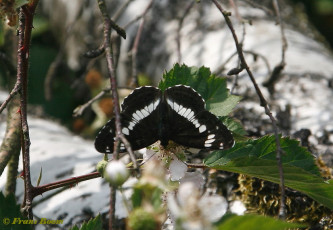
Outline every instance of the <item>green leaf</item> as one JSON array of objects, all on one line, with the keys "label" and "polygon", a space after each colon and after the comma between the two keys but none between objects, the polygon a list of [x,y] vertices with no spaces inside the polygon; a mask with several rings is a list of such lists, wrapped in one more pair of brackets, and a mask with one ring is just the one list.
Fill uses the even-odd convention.
[{"label": "green leaf", "polygon": [[261,216],[253,215],[246,215],[242,216],[233,216],[228,218],[220,224],[218,225],[217,229],[220,230],[236,230],[234,229],[241,230],[278,230],[293,229],[297,228],[304,227],[304,225],[302,225],[294,223],[290,223],[286,222],[270,217]]},{"label": "green leaf", "polygon": [[[2,193],[1,191],[0,194],[0,229],[3,230],[30,230],[32,229],[32,225],[28,224],[30,221],[33,225],[33,220],[28,220],[27,218],[23,217],[20,211],[20,205],[16,205],[15,195],[11,194],[5,197]],[[19,221],[23,221],[20,223],[26,223],[24,224],[19,224],[18,225]]]},{"label": "green leaf", "polygon": [[[275,153],[276,146],[274,136],[266,136],[256,140],[249,140],[245,142],[238,143],[231,149],[223,151],[215,151],[204,160],[204,164],[211,168],[244,174],[277,183],[279,183],[279,173]],[[298,141],[287,138],[280,138],[281,143],[281,147],[284,152],[282,157],[284,176],[286,186],[304,193],[320,203],[332,209],[333,209],[333,185],[332,180],[325,182],[321,176],[312,156],[306,149],[300,146]]]},{"label": "green leaf", "polygon": [[210,69],[205,67],[188,67],[185,65],[180,66],[179,64],[175,64],[173,68],[168,72],[164,74],[163,78],[159,84],[159,89],[164,90],[167,88],[178,84],[187,85],[194,89],[202,96],[206,103],[206,109],[218,116],[225,116],[229,114],[236,105],[241,98],[238,96],[230,95],[230,94],[226,86],[226,78],[217,77],[211,73]]},{"label": "green leaf", "polygon": [[79,229],[76,225],[71,228],[70,230],[103,230],[102,225],[102,221],[100,215],[97,216],[93,219],[89,220],[87,223],[83,223],[81,227]]}]

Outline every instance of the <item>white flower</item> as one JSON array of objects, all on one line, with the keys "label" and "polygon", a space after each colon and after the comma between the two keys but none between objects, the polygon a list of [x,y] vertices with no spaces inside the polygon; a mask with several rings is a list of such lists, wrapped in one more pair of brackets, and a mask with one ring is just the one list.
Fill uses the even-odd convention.
[{"label": "white flower", "polygon": [[143,162],[158,160],[162,162],[164,162],[165,168],[168,169],[170,179],[173,181],[180,181],[185,175],[188,169],[187,165],[176,156],[177,155],[172,152],[174,152],[178,153],[183,151],[182,150],[179,146],[173,149],[175,151],[163,150],[155,151],[151,149],[147,149],[143,154]]},{"label": "white flower", "polygon": [[177,224],[176,229],[178,228],[188,230],[199,230],[203,229],[207,230],[212,229],[212,223],[217,221],[226,213],[228,204],[224,198],[220,196],[216,195],[210,196],[206,195],[202,196],[199,189],[197,185],[191,182],[185,182],[179,186],[177,196],[173,193],[169,193],[167,200],[169,209],[171,214],[171,218],[174,219],[173,223]]}]

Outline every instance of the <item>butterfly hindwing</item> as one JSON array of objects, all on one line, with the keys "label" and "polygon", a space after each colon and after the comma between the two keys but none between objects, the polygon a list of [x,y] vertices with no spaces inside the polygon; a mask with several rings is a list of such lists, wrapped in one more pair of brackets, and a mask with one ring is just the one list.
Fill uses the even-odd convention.
[{"label": "butterfly hindwing", "polygon": [[[204,149],[227,149],[233,146],[234,142],[233,138],[230,131],[225,127],[217,117],[208,111],[204,110],[197,114],[193,117],[192,122],[181,121],[186,118],[178,118],[179,123],[174,124],[171,130],[171,140],[181,145],[195,148]],[[180,124],[187,124],[182,126]]]},{"label": "butterfly hindwing", "polygon": [[114,139],[116,134],[115,133],[115,119],[113,118],[106,123],[97,135],[94,144],[97,151],[103,153],[112,153],[114,148]]},{"label": "butterfly hindwing", "polygon": [[168,117],[169,119],[170,139],[179,144],[190,147],[204,149],[225,149],[231,147],[234,142],[233,138],[230,132],[221,122],[217,117],[205,109],[205,103],[201,96],[191,88],[184,86],[176,86],[167,89],[165,93],[165,100],[168,104],[169,112]]}]

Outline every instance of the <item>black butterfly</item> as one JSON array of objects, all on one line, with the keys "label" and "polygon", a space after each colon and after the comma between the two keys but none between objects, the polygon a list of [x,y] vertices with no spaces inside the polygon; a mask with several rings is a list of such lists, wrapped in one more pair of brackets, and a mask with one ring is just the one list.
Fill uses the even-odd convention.
[{"label": "black butterfly", "polygon": [[[163,93],[159,88],[148,86],[137,88],[128,96],[124,100],[122,106],[121,118],[122,132],[130,143],[133,150],[137,150],[148,146],[160,140],[162,146],[167,146],[170,139],[178,144],[189,147],[204,149],[226,149],[232,147],[234,143],[234,139],[230,132],[215,115],[205,110],[205,102],[199,94],[189,86],[179,85],[167,88]],[[115,132],[115,120],[111,118],[98,134],[95,141],[95,146],[96,150],[102,153],[112,153],[114,148]],[[126,151],[122,142],[120,148],[120,152]]]}]

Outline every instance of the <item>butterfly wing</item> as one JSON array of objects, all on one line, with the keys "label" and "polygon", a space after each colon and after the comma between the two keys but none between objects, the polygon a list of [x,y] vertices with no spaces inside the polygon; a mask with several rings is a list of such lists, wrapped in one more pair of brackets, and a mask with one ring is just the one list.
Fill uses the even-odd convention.
[{"label": "butterfly wing", "polygon": [[202,149],[226,149],[233,146],[234,142],[231,132],[227,129],[217,117],[205,109],[205,105],[204,101],[200,95],[190,87],[182,86],[176,86],[167,89],[165,92],[165,100],[168,105],[168,111],[170,135],[170,140],[185,146]]},{"label": "butterfly wing", "polygon": [[[161,92],[158,88],[152,87],[140,87],[142,88],[135,89],[129,96],[125,98],[122,107],[121,118],[122,132],[131,145],[132,149],[135,150],[149,146],[158,140],[158,134],[159,110],[161,98]],[[101,130],[97,136],[95,142],[95,147],[97,151],[104,153],[113,153],[114,141],[116,133],[115,128],[115,120],[111,119]],[[120,152],[125,152],[126,150],[123,144],[121,142],[120,148]]]}]

